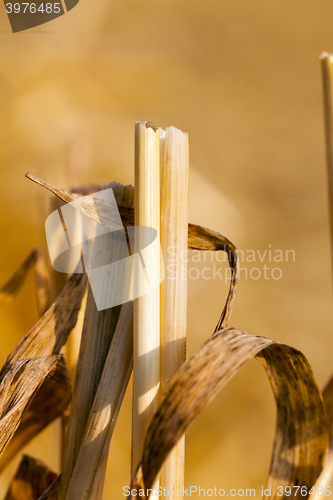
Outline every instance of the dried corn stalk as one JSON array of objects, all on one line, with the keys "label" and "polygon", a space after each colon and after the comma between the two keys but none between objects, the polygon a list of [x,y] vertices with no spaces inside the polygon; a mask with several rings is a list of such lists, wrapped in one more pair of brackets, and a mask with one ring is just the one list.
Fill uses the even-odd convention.
[{"label": "dried corn stalk", "polygon": [[88,500],[91,496],[97,473],[101,471],[105,455],[103,453],[105,446],[109,446],[114,426],[123,396],[127,386],[132,369],[133,349],[132,345],[133,323],[133,307],[132,302],[128,302],[122,306],[120,315],[104,368],[83,436],[81,440],[81,444],[66,496],[66,500]]},{"label": "dried corn stalk", "polygon": [[[331,54],[323,53],[321,59],[324,109],[325,129],[327,169],[328,181],[329,208],[330,222],[330,232],[332,260],[333,262],[333,58]],[[323,396],[326,408],[330,433],[330,438],[327,455],[324,467],[316,483],[315,488],[316,493],[319,486],[324,487],[331,484],[333,476],[333,434],[332,430],[333,414],[333,376],[323,390]],[[313,499],[318,500],[320,495],[315,494]]]},{"label": "dried corn stalk", "polygon": [[[188,231],[188,207],[189,171],[188,133],[172,127],[167,127],[163,141],[161,192],[161,245],[165,267],[165,278],[161,285],[161,394],[165,392],[171,379],[176,372],[186,359],[187,298],[187,263],[183,256],[187,249]],[[185,439],[181,438],[171,453],[162,470],[160,477],[160,486],[168,491],[183,490],[184,482],[185,456]],[[176,495],[170,495],[170,500],[176,500]],[[173,259],[169,259],[171,251]]]},{"label": "dried corn stalk", "polygon": [[[143,269],[141,263],[135,266],[135,292],[133,330],[133,382],[132,435],[132,471],[137,467],[142,452],[144,436],[153,415],[158,406],[160,387],[160,286],[151,286],[156,282],[160,285],[160,249],[150,243],[151,230],[155,230],[159,239],[160,235],[160,129],[150,122],[136,122],[135,127],[135,194],[134,198],[135,212],[135,228],[146,228],[135,233],[135,252],[145,252],[144,260],[145,264],[144,275],[138,271]],[[147,285],[147,279],[150,284],[148,293],[144,290]]]}]

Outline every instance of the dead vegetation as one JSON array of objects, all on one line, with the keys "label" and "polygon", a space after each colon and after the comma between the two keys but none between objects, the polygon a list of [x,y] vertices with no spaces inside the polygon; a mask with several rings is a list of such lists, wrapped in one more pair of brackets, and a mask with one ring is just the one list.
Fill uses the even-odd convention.
[{"label": "dead vegetation", "polygon": [[[98,312],[90,287],[86,303],[83,299],[88,285],[86,274],[72,274],[56,300],[52,274],[41,251],[33,250],[16,270],[0,291],[0,298],[7,301],[14,298],[31,266],[35,269],[40,319],[8,356],[0,373],[0,472],[27,443],[56,418],[67,413],[70,402],[69,420],[64,419],[66,435],[63,445],[62,475],[58,475],[37,459],[24,456],[6,495],[5,500],[101,500],[109,445],[122,401],[133,367],[133,301]],[[285,498],[277,493],[277,486],[301,486],[306,488],[306,494],[299,489],[294,497],[307,499],[313,487],[329,485],[333,468],[333,439],[331,435],[333,416],[333,378],[322,393],[318,387],[312,370],[305,356],[297,349],[273,340],[228,327],[236,290],[238,262],[236,248],[228,238],[210,229],[188,223],[187,246],[191,249],[227,252],[232,275],[229,291],[214,332],[194,355],[182,364],[165,389],[142,440],[143,446],[138,465],[132,472],[131,487],[144,490],[147,498],[171,452],[197,417],[223,387],[250,359],[255,358],[263,365],[271,386],[276,403],[277,416],[274,442],[267,486],[272,488],[272,498]],[[86,188],[81,192],[69,192],[53,186],[28,173],[27,177],[73,206],[86,217],[106,227],[114,227],[115,214],[107,203],[90,195],[92,191]],[[62,350],[75,325],[81,307],[85,309],[80,351],[73,390],[71,384]],[[127,228],[134,225],[134,187],[113,183],[103,188],[112,187],[123,225]],[[113,250],[116,261],[118,251],[116,246]]]}]

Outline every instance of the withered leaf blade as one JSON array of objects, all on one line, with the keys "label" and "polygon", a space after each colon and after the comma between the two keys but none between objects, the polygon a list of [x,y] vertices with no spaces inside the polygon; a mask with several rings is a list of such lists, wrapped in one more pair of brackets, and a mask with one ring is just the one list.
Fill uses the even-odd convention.
[{"label": "withered leaf blade", "polygon": [[232,313],[233,304],[235,297],[239,268],[239,261],[236,248],[233,242],[224,235],[213,230],[194,224],[188,224],[188,248],[193,249],[201,250],[222,251],[227,252],[231,275],[229,290],[227,298],[219,320],[214,331],[215,332],[223,328],[226,328]]},{"label": "withered leaf blade", "polygon": [[[24,455],[20,464],[18,470],[9,487],[9,489],[4,500],[36,500],[53,482],[57,478],[57,474],[41,461],[29,456]],[[49,496],[49,500],[57,500],[58,494],[54,493]]]},{"label": "withered leaf blade", "polygon": [[85,274],[73,274],[67,282],[63,290],[57,299],[48,310],[36,324],[22,339],[14,348],[6,360],[0,372],[0,380],[2,380],[10,368],[12,364],[19,360],[48,356],[52,354],[58,354],[65,343],[69,334],[75,325],[83,296],[86,288],[87,279]]},{"label": "withered leaf blade", "polygon": [[[231,269],[231,276],[228,296],[220,318],[215,329],[215,331],[226,327],[231,316],[238,275],[238,260],[236,248],[232,241],[225,236],[215,231],[193,224],[188,224],[188,248],[201,250],[224,251],[228,253],[229,265]],[[30,173],[26,173],[26,177],[47,189],[63,201],[70,203],[81,213],[95,221],[108,227],[113,227],[114,219],[118,214],[114,214],[109,203],[99,199],[88,196],[84,196],[57,188]],[[118,208],[124,226],[134,226],[134,208],[120,204]]]},{"label": "withered leaf blade", "polygon": [[38,389],[44,380],[60,359],[59,355],[16,361],[10,368],[2,380],[0,386],[0,456],[1,456],[18,427],[35,391]]},{"label": "withered leaf blade", "polygon": [[27,255],[0,289],[0,301],[11,301],[20,289],[28,273],[32,267],[34,267],[35,275],[37,298],[37,304],[40,315],[44,314],[51,305],[53,301],[51,278],[50,272],[43,253],[40,249],[34,248]]},{"label": "withered leaf blade", "polygon": [[[111,226],[114,229],[114,220],[118,218],[118,210],[109,203],[91,196],[84,196],[80,194],[71,192],[55,187],[30,173],[26,173],[26,177],[45,188],[57,196],[58,198],[67,203],[71,203],[73,207],[77,209],[81,214],[86,216],[98,223],[107,227]],[[122,211],[120,211],[122,221],[124,225],[134,225],[134,209],[122,205]]]},{"label": "withered leaf blade", "polygon": [[[277,421],[272,458],[267,487],[272,487],[272,499],[285,498],[278,495],[277,486],[287,486],[300,485],[308,487],[308,491],[314,484],[323,466],[328,440],[328,426],[323,401],[309,364],[301,352],[287,345],[235,329],[226,329],[215,333],[180,369],[172,380],[168,390],[152,420],[146,436],[141,464],[132,480],[132,488],[151,489],[166,458],[179,439],[218,392],[247,361],[255,357],[263,364],[271,384],[277,407]],[[295,498],[304,498],[299,491]]]},{"label": "withered leaf blade", "polygon": [[60,359],[44,381],[32,400],[30,405],[24,415],[18,428],[2,456],[0,460],[0,474],[10,461],[18,452],[21,449],[49,424],[62,414],[69,404],[71,397],[71,382],[63,359]]}]

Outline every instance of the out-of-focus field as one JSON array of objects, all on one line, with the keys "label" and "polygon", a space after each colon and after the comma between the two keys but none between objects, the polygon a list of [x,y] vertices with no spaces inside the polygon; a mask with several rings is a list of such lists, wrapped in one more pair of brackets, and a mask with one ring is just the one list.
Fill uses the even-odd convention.
[{"label": "out-of-focus field", "polygon": [[[190,220],[227,234],[240,249],[259,251],[254,262],[242,262],[255,279],[240,278],[231,325],[288,343],[302,350],[310,361],[321,387],[333,372],[332,299],[325,160],[319,56],[324,50],[333,51],[333,3],[321,0],[253,0],[173,0],[163,1],[134,0],[84,1],[64,17],[25,33],[11,34],[3,5],[0,12],[0,152],[1,219],[0,282],[4,281],[33,245],[45,248],[44,222],[49,210],[49,195],[23,177],[27,170],[63,188],[113,181],[133,184],[134,120],[150,120],[163,127],[172,125],[189,131],[191,165]],[[275,420],[274,399],[262,367],[254,360],[239,373],[201,416],[187,435],[186,484],[210,488],[257,488],[257,498],[268,472]],[[189,279],[188,356],[213,332],[228,289],[221,279],[201,279]],[[105,499],[120,499],[129,480],[131,397],[128,393],[118,421],[110,452]],[[1,362],[17,341],[37,320],[32,273],[17,300],[8,308],[0,307]],[[59,471],[58,422],[25,449]],[[295,261],[270,263],[269,250],[281,250],[285,261],[286,250],[295,250]],[[210,268],[203,276],[212,278],[213,265],[224,268],[217,260],[204,263],[191,262],[189,267]],[[0,492],[4,494],[5,482],[17,468],[17,459],[0,482]],[[281,267],[282,279],[272,279],[271,269]],[[263,265],[270,269],[264,278]]]}]

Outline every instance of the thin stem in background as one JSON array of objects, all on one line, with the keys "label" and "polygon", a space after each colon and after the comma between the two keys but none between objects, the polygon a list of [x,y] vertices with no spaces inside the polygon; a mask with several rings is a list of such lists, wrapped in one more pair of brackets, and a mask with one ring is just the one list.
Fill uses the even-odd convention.
[{"label": "thin stem in background", "polygon": [[332,270],[333,268],[333,73],[333,56],[327,53],[323,53],[321,57],[323,88],[324,107],[325,127],[326,149],[328,178],[329,202],[330,224],[331,245],[332,263]]}]

